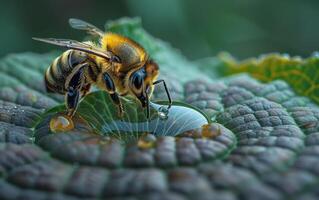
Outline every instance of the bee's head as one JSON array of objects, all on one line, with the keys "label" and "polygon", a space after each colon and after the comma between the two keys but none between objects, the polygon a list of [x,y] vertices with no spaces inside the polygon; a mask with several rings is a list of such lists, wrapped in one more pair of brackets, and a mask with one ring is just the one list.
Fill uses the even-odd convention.
[{"label": "bee's head", "polygon": [[147,106],[148,100],[151,96],[153,91],[153,83],[157,78],[159,73],[159,69],[157,64],[151,60],[148,60],[143,67],[138,69],[131,74],[129,80],[129,86],[131,90],[131,91],[137,98],[141,103],[143,107]]}]

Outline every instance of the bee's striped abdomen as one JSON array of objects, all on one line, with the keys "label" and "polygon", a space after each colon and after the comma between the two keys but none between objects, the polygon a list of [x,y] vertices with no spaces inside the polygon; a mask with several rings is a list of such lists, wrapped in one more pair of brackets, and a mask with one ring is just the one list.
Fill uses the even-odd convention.
[{"label": "bee's striped abdomen", "polygon": [[73,50],[68,50],[54,60],[50,67],[47,70],[45,74],[45,80],[46,88],[48,92],[53,92],[63,94],[66,92],[65,83],[67,77],[78,64],[84,62],[87,58],[86,54],[85,53]]}]

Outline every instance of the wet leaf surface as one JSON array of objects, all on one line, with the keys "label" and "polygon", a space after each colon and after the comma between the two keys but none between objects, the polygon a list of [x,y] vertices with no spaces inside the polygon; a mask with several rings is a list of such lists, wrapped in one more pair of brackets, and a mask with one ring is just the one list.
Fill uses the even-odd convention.
[{"label": "wet leaf surface", "polygon": [[[143,108],[137,100],[126,98],[122,98],[124,112],[122,117],[118,115],[117,107],[113,104],[109,95],[102,91],[89,94],[80,104],[77,113],[80,116],[99,134],[109,136],[117,137],[121,140],[126,140],[124,138],[136,135],[137,136],[146,133],[151,133],[157,136],[175,136],[186,131],[190,131],[194,129],[198,129],[205,125],[210,123],[209,118],[195,108],[185,103],[177,102],[173,102],[172,108],[168,109],[166,102],[158,103],[150,102],[150,119],[147,118],[146,108]],[[167,110],[167,114],[160,110]]]}]

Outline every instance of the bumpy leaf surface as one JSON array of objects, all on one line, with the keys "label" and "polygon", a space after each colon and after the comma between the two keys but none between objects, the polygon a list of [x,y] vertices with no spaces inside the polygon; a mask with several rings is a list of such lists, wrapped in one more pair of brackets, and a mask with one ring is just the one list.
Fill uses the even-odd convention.
[{"label": "bumpy leaf surface", "polygon": [[[172,91],[174,99],[179,99],[199,108],[217,122],[214,126],[220,127],[220,135],[213,138],[203,138],[197,130],[177,137],[172,136],[154,137],[150,138],[154,144],[148,148],[139,148],[136,144],[124,145],[115,140],[110,140],[97,134],[92,134],[92,130],[80,125],[68,133],[51,134],[48,127],[49,116],[38,124],[35,132],[32,128],[46,110],[63,102],[63,97],[46,94],[43,83],[43,72],[57,54],[38,54],[28,53],[6,56],[0,62],[0,199],[221,199],[317,199],[319,195],[318,188],[319,166],[319,108],[307,98],[297,95],[285,81],[277,80],[265,84],[245,75],[238,75],[223,79],[216,80],[218,69],[223,63],[215,59],[193,63],[188,61],[168,45],[154,39],[142,30],[137,20],[126,20],[108,25],[108,29],[126,34],[142,43],[160,64],[163,78],[167,80]],[[162,88],[156,88],[156,99],[166,98]],[[198,68],[199,63],[205,65]]]}]

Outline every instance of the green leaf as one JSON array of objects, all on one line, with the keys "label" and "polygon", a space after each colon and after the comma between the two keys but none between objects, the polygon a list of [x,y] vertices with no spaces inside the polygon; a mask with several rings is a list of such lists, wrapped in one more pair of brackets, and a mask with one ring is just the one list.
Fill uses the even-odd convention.
[{"label": "green leaf", "polygon": [[[217,57],[193,62],[189,61],[169,45],[152,37],[141,28],[139,19],[122,19],[108,24],[109,30],[121,32],[140,41],[160,64],[163,78],[170,83],[170,92],[176,93],[184,106],[189,104],[214,119],[216,123],[212,123],[208,133],[219,133],[210,137],[205,136],[203,129],[176,135],[169,133],[164,136],[149,134],[139,142],[129,144],[114,140],[100,127],[96,126],[99,134],[81,123],[71,131],[52,135],[49,129],[50,118],[60,109],[64,111],[63,97],[46,93],[43,82],[43,72],[58,54],[41,54],[27,53],[10,55],[0,60],[0,199],[107,199],[111,198],[156,199],[205,199],[212,197],[219,199],[318,199],[318,185],[319,108],[311,99],[292,90],[293,83],[288,84],[289,80],[297,80],[292,76],[287,82],[282,79],[263,83],[247,74],[234,74],[224,77],[228,69],[225,64],[237,66],[235,62]],[[78,112],[93,124],[103,124],[105,127],[118,120],[115,107],[110,105],[109,97],[101,91],[92,94],[83,100]],[[307,74],[312,74],[305,69],[316,69],[317,63],[316,58],[296,61],[279,57],[264,66],[272,65],[295,68],[295,63],[301,63],[300,70]],[[138,111],[141,109],[134,103],[125,101],[128,113],[134,117],[129,119],[138,122],[145,119],[144,112],[133,112],[131,105]],[[33,128],[32,124],[44,114],[46,109],[52,111]],[[156,87],[155,96],[165,100],[165,96],[160,89]],[[264,71],[267,78],[275,67]],[[317,81],[314,70],[311,79]],[[253,66],[264,68],[257,62]]]},{"label": "green leaf", "polygon": [[291,87],[299,94],[311,98],[314,102],[319,103],[319,57],[315,55],[306,59],[303,59],[299,57],[290,57],[286,55],[272,54],[262,56],[258,59],[254,58],[246,60],[239,62],[235,60],[230,56],[224,55],[222,58],[228,66],[228,73],[231,74],[243,73],[247,73],[260,80],[264,82],[269,82],[275,80],[283,80],[290,84]]}]

